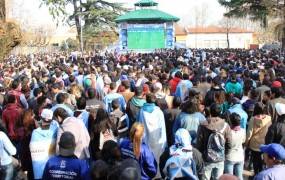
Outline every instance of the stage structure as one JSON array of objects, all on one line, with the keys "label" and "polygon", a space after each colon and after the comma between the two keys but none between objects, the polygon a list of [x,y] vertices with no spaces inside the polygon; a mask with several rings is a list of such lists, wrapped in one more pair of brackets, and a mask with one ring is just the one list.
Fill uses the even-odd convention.
[{"label": "stage structure", "polygon": [[157,9],[158,3],[154,1],[150,0],[142,0],[134,4],[135,10],[119,17],[114,20],[119,26],[119,33],[120,49],[137,50],[143,50],[163,48],[173,48],[175,41],[175,28],[174,23],[180,20],[176,17],[161,11]]}]

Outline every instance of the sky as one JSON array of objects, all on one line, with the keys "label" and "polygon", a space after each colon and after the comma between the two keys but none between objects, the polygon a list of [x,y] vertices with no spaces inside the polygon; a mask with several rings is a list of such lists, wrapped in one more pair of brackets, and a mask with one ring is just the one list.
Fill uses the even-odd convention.
[{"label": "sky", "polygon": [[[208,17],[205,25],[211,25],[217,23],[223,16],[224,11],[225,13],[225,8],[220,6],[217,0],[154,0],[159,3],[158,5],[158,9],[165,12],[180,18],[180,23],[186,26],[195,26],[195,9],[200,9],[204,6],[207,6],[207,11]],[[48,8],[43,5],[40,9],[41,0],[14,0],[14,6],[18,6],[17,8],[13,7],[12,9],[14,9],[13,13],[21,17],[26,17],[27,21],[32,24],[44,24],[55,25],[55,21],[52,18],[48,11]],[[106,0],[112,2],[120,2],[125,3],[125,7],[134,8],[134,3],[138,2],[138,0]]]}]

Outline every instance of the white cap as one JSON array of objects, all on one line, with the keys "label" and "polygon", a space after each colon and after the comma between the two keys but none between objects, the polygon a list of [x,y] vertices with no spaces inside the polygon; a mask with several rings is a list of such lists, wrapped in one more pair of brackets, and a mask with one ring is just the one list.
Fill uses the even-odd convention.
[{"label": "white cap", "polygon": [[42,114],[41,112],[41,117],[46,121],[51,121],[53,117],[53,111],[49,109],[43,109]]},{"label": "white cap", "polygon": [[128,65],[124,65],[123,68],[124,70],[128,70],[128,68],[129,70]]},{"label": "white cap", "polygon": [[285,104],[280,103],[276,103],[275,107],[276,109],[277,114],[280,116],[284,114],[285,114]]},{"label": "white cap", "polygon": [[159,82],[158,82],[154,84],[153,87],[153,88],[157,90],[158,89],[162,89],[162,84]]}]

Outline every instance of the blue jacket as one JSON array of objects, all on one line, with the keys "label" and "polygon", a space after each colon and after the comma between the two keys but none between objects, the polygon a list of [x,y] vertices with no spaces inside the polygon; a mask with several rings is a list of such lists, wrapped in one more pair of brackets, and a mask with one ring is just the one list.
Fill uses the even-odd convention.
[{"label": "blue jacket", "polygon": [[45,167],[42,180],[43,179],[44,180],[61,179],[88,180],[90,179],[90,172],[88,167],[86,163],[75,156],[67,157],[59,156],[55,156],[51,158],[50,158],[46,164]]},{"label": "blue jacket", "polygon": [[124,139],[120,145],[120,148],[122,153],[122,157],[123,159],[132,158],[136,160],[138,160],[139,166],[140,164],[142,180],[149,180],[155,177],[157,173],[157,163],[153,154],[147,145],[144,143],[141,144],[140,155],[139,159],[136,158],[134,154],[133,145],[133,143],[127,139]]},{"label": "blue jacket", "polygon": [[285,165],[274,165],[273,167],[267,168],[260,172],[259,174],[255,175],[254,180],[267,180],[271,179],[274,180],[272,179],[279,180],[284,179],[284,177]]},{"label": "blue jacket", "polygon": [[120,104],[120,110],[123,111],[124,111],[125,107],[126,109],[126,104],[124,98],[121,94],[117,93],[111,93],[105,96],[103,101],[106,107],[107,112],[109,113],[113,111],[111,105],[112,101],[116,99],[118,99],[118,100]]},{"label": "blue jacket", "polygon": [[248,115],[243,109],[241,104],[236,104],[234,105],[230,108],[227,110],[232,114],[234,112],[240,115],[241,119],[241,128],[246,129],[247,119],[248,121]]},{"label": "blue jacket", "polygon": [[206,119],[201,113],[197,113],[197,112],[192,114],[184,113],[186,112],[181,112],[176,119],[174,123],[172,131],[173,137],[174,139],[176,131],[180,128],[182,128],[186,129],[189,133],[192,139],[192,144],[196,144],[196,140],[197,136],[198,126],[199,126],[201,122],[205,121]]}]

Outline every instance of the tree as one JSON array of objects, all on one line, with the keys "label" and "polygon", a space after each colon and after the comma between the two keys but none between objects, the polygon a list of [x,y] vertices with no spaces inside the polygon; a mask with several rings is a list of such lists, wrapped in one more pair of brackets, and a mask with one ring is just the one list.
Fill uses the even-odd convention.
[{"label": "tree", "polygon": [[55,30],[52,26],[46,25],[39,25],[35,27],[31,27],[29,31],[24,31],[23,34],[23,40],[22,45],[30,47],[45,47],[49,44],[50,40],[54,34]]},{"label": "tree", "polygon": [[236,20],[235,18],[224,17],[219,23],[220,26],[225,30],[227,39],[227,48],[230,48],[229,34],[231,30],[237,27]]},{"label": "tree", "polygon": [[66,39],[68,40],[62,41],[60,49],[62,51],[67,51],[65,50],[73,51],[77,51],[80,47],[80,45],[78,41],[70,38]]},{"label": "tree", "polygon": [[9,53],[12,49],[13,48],[20,44],[22,36],[21,37],[21,32],[17,24],[13,22],[7,22],[6,19],[6,0],[1,0],[0,3],[0,60],[2,60],[2,57]]},{"label": "tree", "polygon": [[[75,25],[77,32],[77,36],[79,40],[81,35],[81,31],[83,30],[83,35],[85,43],[86,43],[87,38],[92,37],[96,34],[100,32],[110,33],[111,36],[113,33],[112,31],[116,29],[117,27],[116,23],[113,22],[113,20],[129,10],[129,9],[123,7],[123,3],[111,3],[107,1],[101,0],[86,0],[84,3],[83,0],[43,0],[43,3],[49,7],[50,14],[59,22],[60,20],[65,22],[69,25],[74,27]],[[73,12],[70,14],[68,14],[65,8],[69,4],[73,4]],[[85,21],[84,26],[82,25]]]},{"label": "tree", "polygon": [[208,4],[204,2],[200,7],[196,6],[195,9],[195,14],[196,20],[194,21],[198,21],[196,23],[197,27],[205,27],[207,23],[207,22],[209,19],[210,12],[209,11],[209,6]]},{"label": "tree", "polygon": [[276,26],[275,32],[282,32],[282,50],[285,51],[285,0],[219,0],[219,3],[227,8],[229,10],[227,13],[223,14],[228,17],[241,17],[248,16],[253,20],[260,20],[262,25],[262,26],[267,27],[268,25],[268,19],[269,17],[277,19],[281,18],[280,24]]}]

